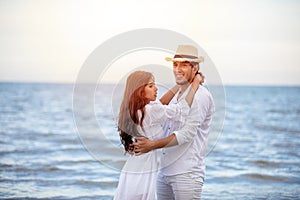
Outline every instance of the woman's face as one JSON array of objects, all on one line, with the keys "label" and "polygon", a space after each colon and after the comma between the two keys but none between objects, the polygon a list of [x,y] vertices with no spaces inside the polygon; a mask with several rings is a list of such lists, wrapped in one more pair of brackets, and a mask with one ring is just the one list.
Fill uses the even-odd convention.
[{"label": "woman's face", "polygon": [[150,101],[154,101],[156,100],[158,88],[155,85],[154,79],[152,77],[149,82],[145,87],[144,89],[145,91],[145,98],[149,99]]}]

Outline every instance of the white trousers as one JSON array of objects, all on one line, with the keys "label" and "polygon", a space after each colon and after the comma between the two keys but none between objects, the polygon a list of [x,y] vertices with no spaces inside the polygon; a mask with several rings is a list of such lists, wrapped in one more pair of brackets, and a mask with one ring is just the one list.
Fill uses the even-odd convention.
[{"label": "white trousers", "polygon": [[189,172],[187,173],[170,176],[165,176],[161,173],[158,173],[157,186],[157,196],[158,200],[190,200],[201,199],[201,194],[204,180],[203,179],[203,178],[198,175],[198,173],[193,172]]}]

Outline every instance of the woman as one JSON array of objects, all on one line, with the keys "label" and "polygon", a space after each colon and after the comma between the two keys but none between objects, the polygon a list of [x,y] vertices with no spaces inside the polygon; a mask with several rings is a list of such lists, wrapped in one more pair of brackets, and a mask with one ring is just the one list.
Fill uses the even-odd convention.
[{"label": "woman", "polygon": [[[203,78],[198,74],[191,85],[189,92],[184,101],[180,101],[178,104],[164,105],[160,102],[167,104],[173,98],[174,94],[178,91],[179,87],[175,86],[160,99],[160,101],[156,101],[157,91],[158,90],[155,84],[153,75],[149,72],[141,71],[136,71],[129,75],[127,79],[124,95],[120,109],[118,127],[120,134],[121,140],[126,152],[133,152],[134,150],[131,145],[133,136],[144,136],[152,140],[159,139],[163,136],[163,128],[164,122],[168,119],[175,119],[183,122],[188,113],[196,91]],[[120,176],[117,190],[114,199],[147,200],[151,200],[155,199],[156,178],[158,166],[157,161],[157,151],[151,151],[140,156],[130,155],[123,168]]]}]

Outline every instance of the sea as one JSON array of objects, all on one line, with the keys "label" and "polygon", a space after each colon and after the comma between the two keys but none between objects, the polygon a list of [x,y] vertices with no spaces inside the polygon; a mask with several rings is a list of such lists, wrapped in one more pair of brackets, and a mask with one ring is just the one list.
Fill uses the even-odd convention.
[{"label": "sea", "polygon": [[[96,88],[94,98],[90,101],[83,101],[90,96],[85,95],[86,90],[75,94],[74,84],[42,83],[27,83],[1,82],[0,87],[0,199],[112,199],[117,186],[120,171],[128,156],[124,152],[117,132],[116,121],[122,92],[110,93],[116,89],[112,83]],[[300,87],[286,86],[224,86],[221,94],[215,93],[211,88],[216,104],[216,112],[214,116],[208,150],[206,156],[206,176],[201,199],[214,200],[294,199],[300,199]],[[83,99],[81,103],[75,99]]]}]

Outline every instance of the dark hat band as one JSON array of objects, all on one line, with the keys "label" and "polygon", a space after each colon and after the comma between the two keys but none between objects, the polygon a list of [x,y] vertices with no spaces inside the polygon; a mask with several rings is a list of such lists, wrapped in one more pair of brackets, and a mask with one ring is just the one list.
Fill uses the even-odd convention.
[{"label": "dark hat band", "polygon": [[198,57],[189,55],[177,55],[177,54],[173,57],[176,58],[183,58],[194,59],[198,59]]}]

